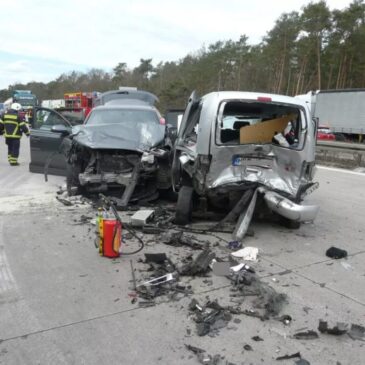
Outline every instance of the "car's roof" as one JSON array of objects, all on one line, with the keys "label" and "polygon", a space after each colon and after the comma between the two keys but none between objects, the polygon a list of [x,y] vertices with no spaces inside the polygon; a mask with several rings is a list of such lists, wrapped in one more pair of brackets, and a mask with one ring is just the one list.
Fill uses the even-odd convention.
[{"label": "car's roof", "polygon": [[290,96],[275,94],[255,92],[237,91],[221,91],[219,92],[212,92],[204,96],[203,99],[215,99],[221,101],[229,99],[234,100],[232,99],[243,100],[256,100],[260,103],[260,98],[271,98],[271,101],[275,103],[293,104],[297,105],[306,106],[305,102],[299,99]]},{"label": "car's roof", "polygon": [[156,108],[147,104],[143,104],[137,103],[136,104],[132,103],[106,103],[108,104],[101,105],[93,108],[93,110],[126,110],[124,109],[133,110],[138,110],[153,111],[157,111]]},{"label": "car's roof", "polygon": [[158,100],[157,96],[149,92],[141,90],[137,90],[136,88],[127,88],[123,87],[118,90],[107,91],[101,94],[98,97],[94,102],[94,105],[98,106],[99,105],[103,105],[109,102],[114,101],[125,101],[138,100],[146,103],[150,105],[154,105]]}]

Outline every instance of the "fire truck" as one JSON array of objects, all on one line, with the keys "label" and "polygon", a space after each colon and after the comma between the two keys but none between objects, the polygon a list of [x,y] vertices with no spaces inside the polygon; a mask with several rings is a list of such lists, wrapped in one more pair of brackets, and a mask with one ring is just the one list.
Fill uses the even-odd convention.
[{"label": "fire truck", "polygon": [[65,104],[65,108],[70,110],[77,111],[82,111],[85,119],[90,112],[93,106],[93,100],[96,98],[97,94],[96,92],[83,92],[79,91],[81,92],[71,93],[65,93],[64,96]]},{"label": "fire truck", "polygon": [[74,92],[72,93],[65,93],[63,99],[56,99],[42,100],[41,107],[55,110],[59,113],[63,115],[73,124],[82,124],[87,116],[90,112],[93,106],[95,99],[101,94],[98,92]]},{"label": "fire truck", "polygon": [[101,94],[95,91],[91,92],[87,92],[79,91],[80,92],[69,93],[65,93],[63,97],[65,102],[65,106],[62,109],[58,110],[60,113],[65,115],[68,119],[72,120],[75,124],[82,123],[88,115],[92,109],[94,100]]}]

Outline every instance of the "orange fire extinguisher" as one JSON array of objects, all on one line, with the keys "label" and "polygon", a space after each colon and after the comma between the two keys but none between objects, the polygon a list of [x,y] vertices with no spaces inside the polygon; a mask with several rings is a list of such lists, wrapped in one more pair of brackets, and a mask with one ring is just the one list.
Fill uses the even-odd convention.
[{"label": "orange fire extinguisher", "polygon": [[[97,245],[99,249],[99,254],[106,257],[113,258],[119,257],[122,253],[121,251],[122,237],[122,221],[112,201],[111,201],[102,194],[99,195],[106,209],[98,208],[97,229]],[[123,252],[123,255],[130,255],[141,251],[144,247],[144,241],[134,232],[132,228],[125,224],[123,226],[139,241],[141,245],[136,251],[130,252]]]},{"label": "orange fire extinguisher", "polygon": [[99,250],[99,255],[114,258],[119,257],[121,249],[122,233],[122,224],[118,220],[114,218],[110,218],[103,213],[101,208],[98,213],[98,228]]}]

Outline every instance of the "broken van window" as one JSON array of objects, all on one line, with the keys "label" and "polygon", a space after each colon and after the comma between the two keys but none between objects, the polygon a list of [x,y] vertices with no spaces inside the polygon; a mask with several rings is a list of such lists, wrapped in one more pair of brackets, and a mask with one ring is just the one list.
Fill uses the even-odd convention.
[{"label": "broken van window", "polygon": [[305,127],[305,120],[302,124],[301,116],[301,111],[297,108],[285,105],[263,102],[228,101],[221,103],[217,127],[216,140],[217,144],[222,145],[259,144],[265,144],[272,143],[286,147],[297,149],[301,149],[301,137],[302,125]]}]

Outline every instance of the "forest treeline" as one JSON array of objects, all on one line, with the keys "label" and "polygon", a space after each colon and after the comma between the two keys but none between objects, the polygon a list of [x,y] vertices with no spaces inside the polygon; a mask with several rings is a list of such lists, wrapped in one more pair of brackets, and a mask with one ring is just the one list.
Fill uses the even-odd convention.
[{"label": "forest treeline", "polygon": [[48,83],[32,82],[25,84],[16,84],[0,91],[0,100],[6,99],[14,89],[31,89],[40,100],[62,98],[65,92],[86,91],[103,91],[110,90],[123,86],[133,86],[153,92],[159,96],[161,111],[165,108],[184,107],[191,90],[197,90],[201,95],[211,91],[224,90],[235,90],[256,91],[294,95],[318,89],[365,88],[365,7],[364,0],[355,0],[345,9],[331,11],[325,1],[311,2],[299,11],[282,14],[260,43],[256,45],[249,45],[247,36],[243,35],[237,40],[218,41],[187,55],[182,59],[172,62],[161,62],[154,66],[152,58],[141,59],[139,65],[132,69],[121,60],[110,73],[101,69],[92,69],[86,73],[74,71],[62,75]]}]

